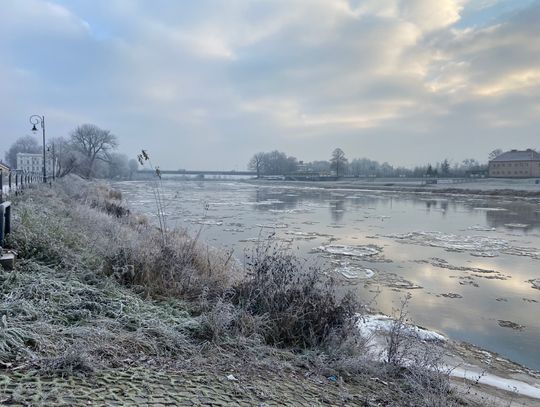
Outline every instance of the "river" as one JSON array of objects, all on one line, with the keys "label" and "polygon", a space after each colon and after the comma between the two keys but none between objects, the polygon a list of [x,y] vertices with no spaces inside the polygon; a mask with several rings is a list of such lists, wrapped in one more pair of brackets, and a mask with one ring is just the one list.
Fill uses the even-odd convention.
[{"label": "river", "polygon": [[[258,185],[235,181],[182,181],[166,180],[161,185],[169,227],[185,227],[194,234],[200,232],[203,240],[214,246],[233,251],[238,260],[259,240],[273,233],[278,242],[299,255],[320,263],[327,272],[335,276],[343,288],[354,290],[363,301],[373,301],[371,307],[390,315],[408,293],[412,295],[408,305],[410,320],[416,324],[438,331],[455,340],[469,342],[540,372],[540,212],[540,199],[479,197],[470,195],[453,196],[339,189],[335,190],[284,185]],[[156,212],[152,181],[132,181],[115,184],[134,211],[145,214],[152,219]]]}]

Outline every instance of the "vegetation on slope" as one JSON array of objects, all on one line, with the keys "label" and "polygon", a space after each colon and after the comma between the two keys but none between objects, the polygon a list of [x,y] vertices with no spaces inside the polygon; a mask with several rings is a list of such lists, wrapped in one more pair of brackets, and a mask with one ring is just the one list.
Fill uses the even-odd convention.
[{"label": "vegetation on slope", "polygon": [[355,317],[361,306],[350,296],[336,297],[333,282],[318,268],[308,267],[292,255],[265,241],[250,254],[244,267],[239,267],[229,254],[211,248],[179,231],[164,232],[126,210],[119,194],[105,187],[70,177],[52,187],[40,186],[15,199],[14,230],[8,243],[19,253],[20,260],[15,271],[0,270],[0,365],[11,372],[31,370],[42,376],[69,375],[99,375],[107,369],[120,369],[128,367],[181,369],[187,365],[213,370],[241,363],[245,371],[299,371],[315,373],[356,383],[358,392],[367,401],[373,376],[384,383],[385,392],[371,398],[385,401],[383,405],[452,405],[457,402],[449,388],[447,376],[421,369],[382,364],[367,360],[365,342],[355,327]]}]

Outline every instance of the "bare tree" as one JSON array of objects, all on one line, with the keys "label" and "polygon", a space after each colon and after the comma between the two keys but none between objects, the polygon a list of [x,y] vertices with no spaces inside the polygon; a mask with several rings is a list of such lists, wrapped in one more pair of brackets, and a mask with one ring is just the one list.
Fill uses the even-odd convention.
[{"label": "bare tree", "polygon": [[249,163],[248,162],[248,167],[249,169],[257,172],[257,178],[260,178],[261,171],[264,164],[265,157],[265,153],[261,152],[254,154]]},{"label": "bare tree", "polygon": [[85,161],[81,170],[83,175],[90,177],[93,175],[95,160],[109,161],[109,152],[117,147],[117,141],[116,136],[112,135],[109,130],[104,130],[93,124],[83,124],[71,132],[71,142],[75,150],[79,152],[84,157]]},{"label": "bare tree", "polygon": [[49,148],[49,152],[53,160],[57,177],[62,177],[67,175],[76,169],[81,162],[80,155],[67,140],[62,137],[58,137],[53,139]]},{"label": "bare tree", "polygon": [[490,153],[488,157],[489,161],[493,160],[494,159],[502,154],[503,154],[503,150],[499,148],[497,149],[496,149],[491,152]]},{"label": "bare tree", "polygon": [[37,139],[31,136],[27,135],[28,136],[21,137],[14,142],[9,149],[5,154],[6,161],[12,168],[16,168],[17,164],[17,153],[41,153],[41,147],[38,142]]},{"label": "bare tree", "polygon": [[331,166],[336,172],[336,176],[338,177],[343,173],[348,160],[345,158],[345,154],[342,149],[338,148],[337,148],[332,152],[332,156],[330,160]]}]

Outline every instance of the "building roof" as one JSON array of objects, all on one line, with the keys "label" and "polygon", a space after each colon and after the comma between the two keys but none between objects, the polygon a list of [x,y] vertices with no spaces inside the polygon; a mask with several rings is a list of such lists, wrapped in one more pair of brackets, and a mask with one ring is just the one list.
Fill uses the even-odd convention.
[{"label": "building roof", "polygon": [[519,161],[540,161],[540,154],[532,149],[528,149],[523,151],[517,150],[512,150],[504,153],[496,157],[495,159],[491,160],[491,162],[496,162]]},{"label": "building roof", "polygon": [[11,170],[10,169],[10,167],[6,164],[2,162],[0,162],[0,169],[7,171]]}]

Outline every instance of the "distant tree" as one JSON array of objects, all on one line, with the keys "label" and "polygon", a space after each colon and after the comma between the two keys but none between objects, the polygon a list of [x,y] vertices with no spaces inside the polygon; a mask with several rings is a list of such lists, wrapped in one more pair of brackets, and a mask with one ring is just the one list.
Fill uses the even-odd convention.
[{"label": "distant tree", "polygon": [[128,157],[124,154],[110,153],[107,161],[108,165],[108,178],[112,179],[116,179],[118,178],[122,179],[130,177],[130,170],[128,161]]},{"label": "distant tree", "polygon": [[265,153],[261,152],[254,154],[254,156],[253,156],[248,164],[248,169],[252,170],[257,172],[257,178],[260,178],[260,175],[263,169],[263,167],[265,160]]},{"label": "distant tree", "polygon": [[309,170],[314,172],[325,173],[330,172],[331,166],[329,161],[324,161],[320,160],[318,161],[314,161],[306,164],[306,166]]},{"label": "distant tree", "polygon": [[462,165],[463,166],[465,170],[471,170],[479,167],[480,165],[480,164],[477,160],[472,158],[468,158],[463,160]]},{"label": "distant tree", "polygon": [[138,161],[135,159],[130,159],[128,163],[129,171],[129,179],[132,180],[133,178],[133,174],[137,172],[139,167]]},{"label": "distant tree", "polygon": [[248,168],[257,171],[259,177],[261,174],[272,175],[283,175],[294,172],[296,171],[298,163],[295,157],[288,156],[284,153],[276,150],[265,153],[258,153],[254,155],[248,164]]},{"label": "distant tree", "polygon": [[56,177],[63,177],[75,170],[79,165],[81,161],[81,157],[80,155],[67,140],[62,137],[58,137],[53,139],[49,148],[49,152],[53,159],[56,170]]},{"label": "distant tree", "polygon": [[489,158],[489,162],[490,161],[494,159],[502,154],[503,154],[503,150],[499,148],[498,148],[489,153],[488,160]]},{"label": "distant tree", "polygon": [[338,148],[336,148],[332,153],[331,160],[330,158],[331,168],[336,170],[336,176],[338,177],[343,173],[348,160],[345,156],[345,154],[342,149]]},{"label": "distant tree", "polygon": [[445,159],[441,164],[441,172],[442,176],[449,176],[450,174],[450,164],[448,159]]},{"label": "distant tree", "polygon": [[5,158],[8,165],[12,168],[16,168],[17,164],[17,153],[39,153],[42,151],[42,147],[36,138],[28,135],[19,138],[13,143],[5,154]]},{"label": "distant tree", "polygon": [[84,124],[74,129],[71,134],[71,143],[74,149],[80,153],[84,159],[84,161],[79,169],[84,176],[91,177],[94,175],[94,168],[96,160],[109,161],[109,152],[117,147],[117,138],[108,130],[104,130],[93,124]]},{"label": "distant tree", "polygon": [[433,168],[431,164],[428,164],[426,171],[426,176],[430,177],[434,175],[434,173]]}]

